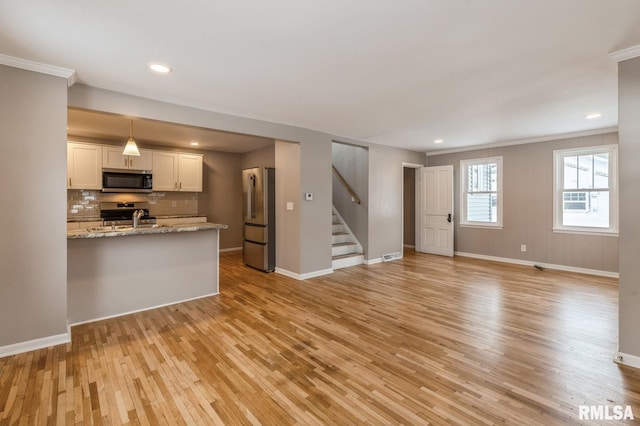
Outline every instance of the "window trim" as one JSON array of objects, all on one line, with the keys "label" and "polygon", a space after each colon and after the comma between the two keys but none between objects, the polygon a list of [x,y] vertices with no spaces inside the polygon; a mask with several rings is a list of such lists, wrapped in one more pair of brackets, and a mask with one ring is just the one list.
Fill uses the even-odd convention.
[{"label": "window trim", "polygon": [[[495,157],[490,157],[470,159],[460,161],[460,214],[461,218],[460,223],[460,227],[495,229],[503,229],[503,156],[497,156]],[[497,219],[496,223],[488,222],[471,221],[467,219],[467,186],[468,178],[467,174],[468,166],[473,165],[493,164],[497,164],[497,207]]]},{"label": "window trim", "polygon": [[[612,144],[610,145],[601,145],[586,147],[555,150],[553,152],[553,232],[560,233],[590,235],[613,236],[618,236],[619,230],[619,219],[618,215],[619,209],[618,166],[618,144]],[[576,156],[588,154],[597,155],[595,154],[609,153],[609,212],[610,224],[609,228],[604,228],[584,226],[568,226],[562,225],[563,209],[564,175],[564,158],[568,156]]]}]

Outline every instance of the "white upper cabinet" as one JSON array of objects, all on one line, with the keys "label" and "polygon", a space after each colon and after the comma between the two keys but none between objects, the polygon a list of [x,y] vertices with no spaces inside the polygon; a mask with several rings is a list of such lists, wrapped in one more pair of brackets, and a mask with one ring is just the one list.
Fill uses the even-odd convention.
[{"label": "white upper cabinet", "polygon": [[178,191],[178,154],[170,152],[154,151],[153,154],[153,191]]},{"label": "white upper cabinet", "polygon": [[202,192],[203,188],[203,154],[190,154],[154,151],[153,156],[153,191],[160,191]]},{"label": "white upper cabinet", "polygon": [[124,148],[120,146],[102,146],[103,155],[102,158],[102,168],[119,169],[142,170],[152,170],[153,153],[151,150],[139,149],[141,156],[127,156],[122,154]]},{"label": "white upper cabinet", "polygon": [[71,142],[67,143],[67,189],[89,189],[98,190],[102,189],[102,148],[100,145]]},{"label": "white upper cabinet", "polygon": [[178,168],[179,174],[179,190],[189,192],[202,192],[203,188],[203,154],[179,154],[179,164]]}]

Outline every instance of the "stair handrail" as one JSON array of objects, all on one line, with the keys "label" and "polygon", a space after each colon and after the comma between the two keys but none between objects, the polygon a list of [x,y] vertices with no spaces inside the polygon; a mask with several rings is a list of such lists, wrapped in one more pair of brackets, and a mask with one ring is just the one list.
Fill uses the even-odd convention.
[{"label": "stair handrail", "polygon": [[352,201],[358,204],[361,204],[361,200],[339,172],[334,165],[332,165],[332,169],[334,174],[335,174],[339,181],[342,185],[347,191],[352,198]]}]

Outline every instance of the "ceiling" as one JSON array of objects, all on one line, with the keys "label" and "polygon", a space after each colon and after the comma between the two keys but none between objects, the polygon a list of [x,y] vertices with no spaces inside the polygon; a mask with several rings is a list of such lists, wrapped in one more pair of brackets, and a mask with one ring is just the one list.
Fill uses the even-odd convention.
[{"label": "ceiling", "polygon": [[[464,147],[593,130],[617,125],[617,70],[608,53],[640,44],[640,0],[399,0],[309,1],[291,0],[247,1],[191,0],[187,2],[172,1],[22,0],[0,2],[0,53],[76,70],[78,81],[87,85],[203,109],[303,127],[357,140],[424,151]],[[146,68],[151,61],[164,62],[174,68],[170,75],[156,75]],[[599,119],[585,120],[586,113],[601,112]],[[436,146],[433,141],[440,138],[445,142]]]},{"label": "ceiling", "polygon": [[[236,153],[243,153],[261,148],[273,144],[275,140],[254,136],[225,132],[202,128],[146,119],[136,118],[79,109],[68,108],[68,127],[67,132],[71,140],[75,137],[97,139],[103,141],[110,141],[124,145],[129,137],[130,127],[130,120],[132,120],[133,136],[137,143],[142,147],[161,146],[167,146],[185,149],[207,150]],[[192,146],[191,142],[197,142],[198,146]]]}]

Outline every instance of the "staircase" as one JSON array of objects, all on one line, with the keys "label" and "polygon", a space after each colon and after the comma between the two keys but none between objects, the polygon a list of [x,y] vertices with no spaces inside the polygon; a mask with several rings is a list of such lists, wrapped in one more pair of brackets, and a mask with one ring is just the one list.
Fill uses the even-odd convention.
[{"label": "staircase", "polygon": [[344,221],[334,208],[333,213],[332,253],[332,266],[333,270],[361,264],[365,261],[364,259],[362,247],[357,240]]}]

